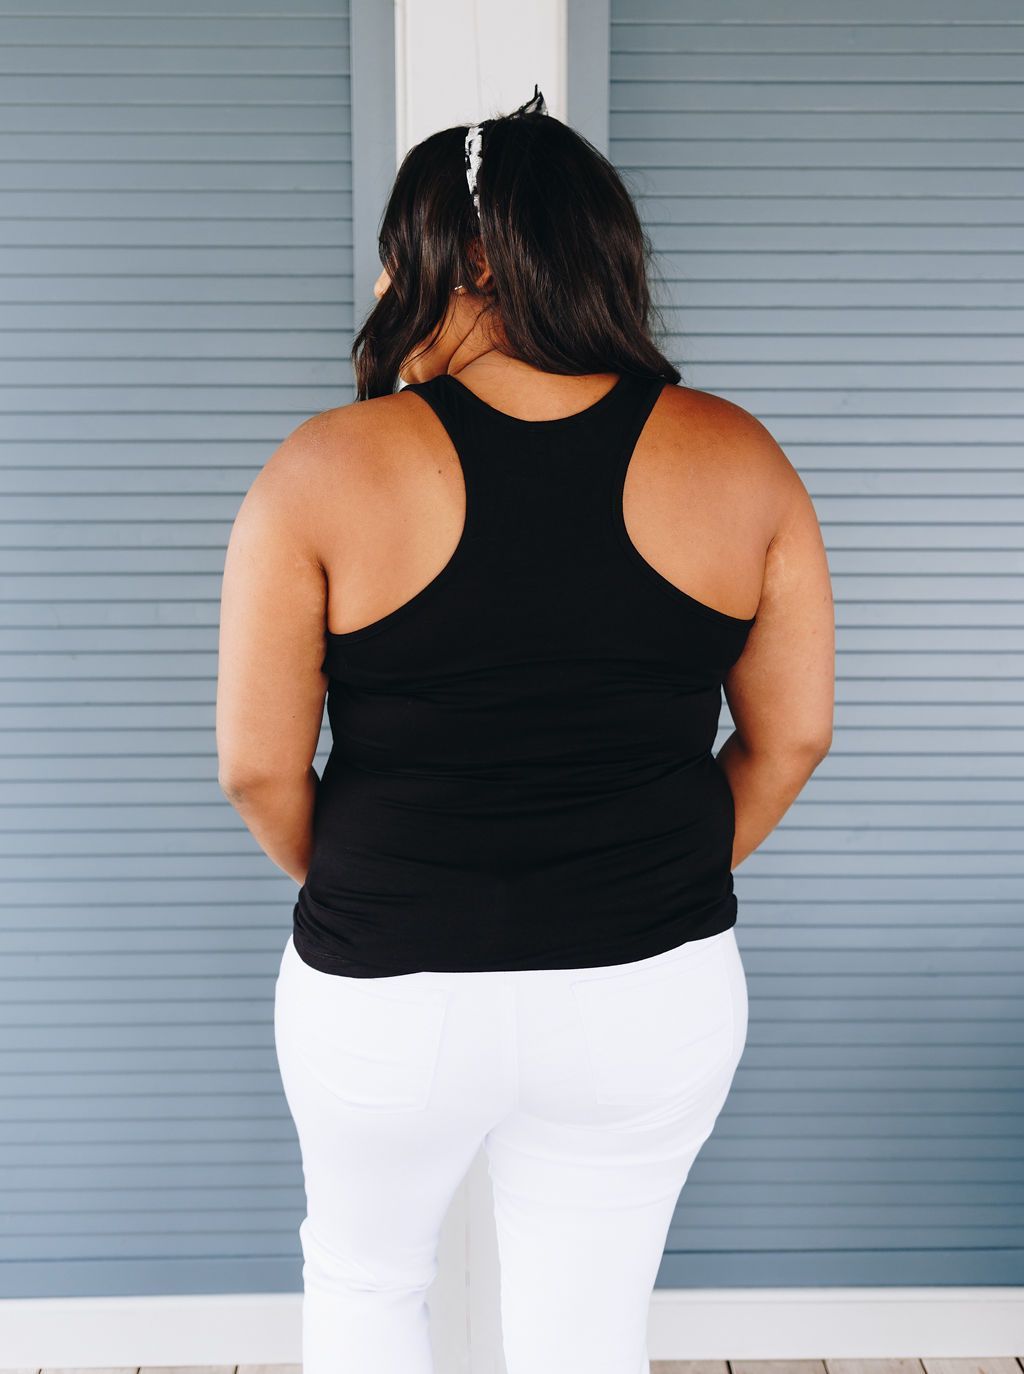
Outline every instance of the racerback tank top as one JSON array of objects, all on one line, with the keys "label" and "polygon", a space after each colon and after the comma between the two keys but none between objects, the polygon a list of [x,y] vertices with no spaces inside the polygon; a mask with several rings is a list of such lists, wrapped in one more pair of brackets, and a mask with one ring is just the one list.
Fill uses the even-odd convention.
[{"label": "racerback tank top", "polygon": [[583,967],[634,961],[722,932],[737,921],[731,867],[735,820],[731,787],[711,751],[720,718],[722,677],[740,655],[753,622],[711,608],[678,589],[643,558],[626,533],[621,498],[630,457],[666,380],[625,374],[594,405],[563,418],[530,422],[496,410],[451,374],[408,385],[433,409],[456,449],[465,485],[465,516],[458,545],[443,569],[407,602],[366,627],[328,636],[324,667],[332,748],[315,796],[313,857],[293,910],[293,942],[303,961],[324,972],[367,978],[431,970],[469,971]]}]

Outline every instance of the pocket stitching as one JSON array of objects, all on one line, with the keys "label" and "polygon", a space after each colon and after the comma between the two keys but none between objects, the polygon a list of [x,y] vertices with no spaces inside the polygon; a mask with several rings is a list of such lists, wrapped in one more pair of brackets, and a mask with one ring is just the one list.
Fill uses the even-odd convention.
[{"label": "pocket stitching", "polygon": [[393,1095],[386,1100],[365,1100],[348,1095],[324,1077],[318,1064],[299,1047],[294,1047],[294,1053],[323,1089],[340,1102],[351,1109],[373,1113],[423,1110],[429,1105],[437,1075],[443,1031],[447,1013],[447,1002],[440,1007],[441,1013],[431,1031],[431,1048],[424,1079],[421,1083],[415,1085],[415,1094],[410,1086],[404,1097],[397,1098]]}]

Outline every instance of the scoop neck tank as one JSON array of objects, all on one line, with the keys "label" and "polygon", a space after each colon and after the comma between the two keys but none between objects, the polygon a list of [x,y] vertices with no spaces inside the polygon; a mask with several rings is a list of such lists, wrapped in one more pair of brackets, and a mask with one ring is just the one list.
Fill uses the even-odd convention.
[{"label": "scoop neck tank", "polygon": [[566,416],[532,421],[498,410],[450,373],[407,385],[431,408],[454,447],[464,481],[465,511],[458,542],[441,571],[401,606],[355,631],[326,633],[327,708],[333,744],[315,795],[313,856],[293,910],[293,942],[303,961],[326,973],[375,978],[427,970],[470,971],[582,967],[630,962],[721,932],[737,921],[731,867],[735,820],[731,789],[711,750],[717,732],[724,676],[739,656],[756,619],[732,616],[680,590],[643,558],[626,531],[621,501],[629,462],[666,380],[624,372],[596,402]]}]

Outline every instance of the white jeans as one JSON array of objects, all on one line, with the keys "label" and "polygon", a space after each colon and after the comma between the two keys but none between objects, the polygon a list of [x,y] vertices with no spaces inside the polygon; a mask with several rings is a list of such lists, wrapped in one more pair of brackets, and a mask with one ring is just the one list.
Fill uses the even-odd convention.
[{"label": "white jeans", "polygon": [[307,1211],[298,1231],[303,1255],[303,1374],[433,1374],[426,1292],[436,1276],[439,1232],[451,1200],[483,1142],[494,1192],[501,1277],[501,1321],[508,1374],[647,1374],[647,1309],[681,1188],[728,1095],[747,1036],[747,981],[733,929],[651,957],[612,966],[549,970],[416,973],[368,979],[326,974],[303,963],[288,937],[275,990],[275,1038],[283,1086],[300,1141]]}]

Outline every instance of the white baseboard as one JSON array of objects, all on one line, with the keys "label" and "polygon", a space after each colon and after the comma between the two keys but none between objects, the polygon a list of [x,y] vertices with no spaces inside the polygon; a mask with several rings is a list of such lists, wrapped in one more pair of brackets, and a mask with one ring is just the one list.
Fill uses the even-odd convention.
[{"label": "white baseboard", "polygon": [[[651,1360],[933,1357],[985,1358],[1024,1355],[1024,1288],[936,1288],[879,1288],[654,1290],[648,1327]],[[0,1370],[61,1366],[79,1368],[301,1363],[301,1294],[230,1294],[110,1298],[0,1300]],[[482,1352],[471,1363],[480,1368],[493,1367],[494,1351]]]},{"label": "white baseboard", "polygon": [[1024,1355],[1024,1288],[1001,1287],[783,1288],[679,1290],[655,1289],[647,1328],[650,1359],[758,1359],[983,1358]]}]

